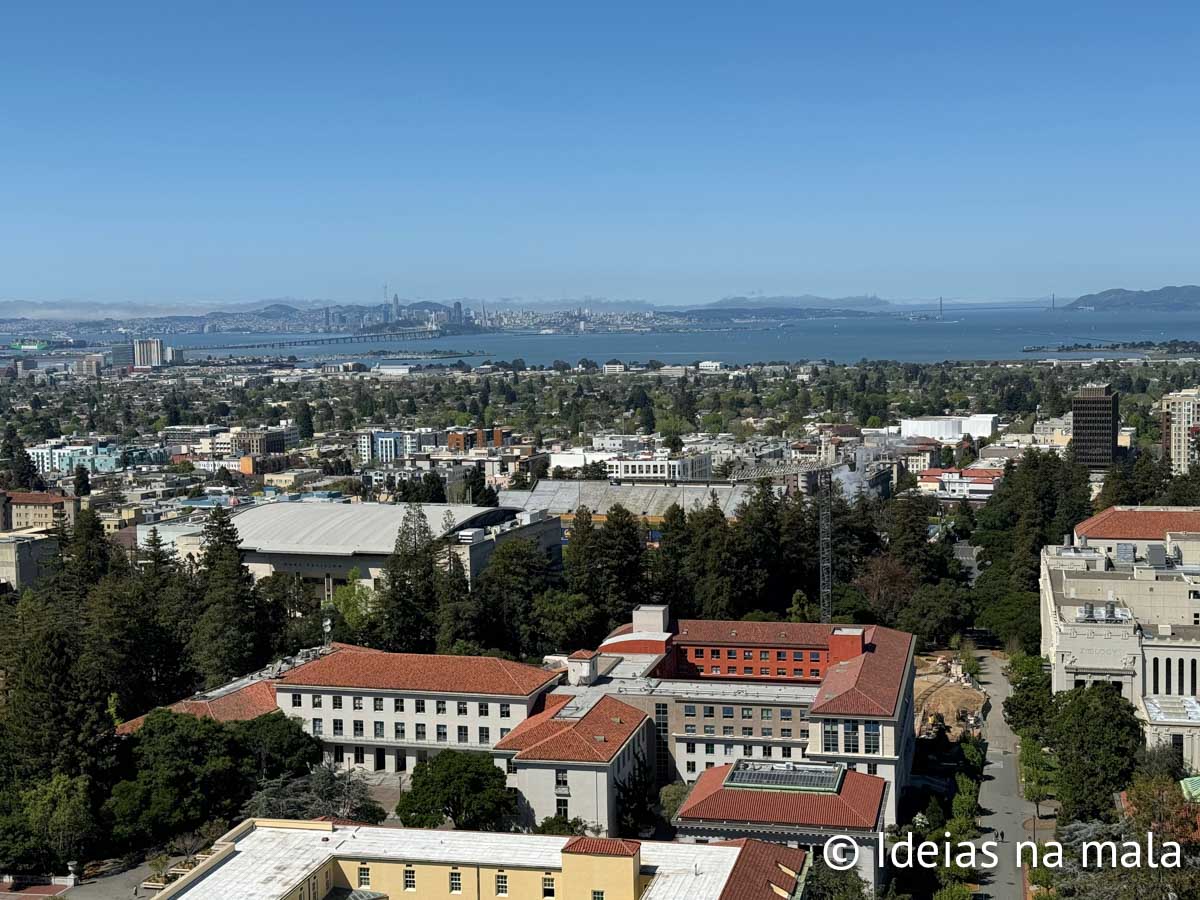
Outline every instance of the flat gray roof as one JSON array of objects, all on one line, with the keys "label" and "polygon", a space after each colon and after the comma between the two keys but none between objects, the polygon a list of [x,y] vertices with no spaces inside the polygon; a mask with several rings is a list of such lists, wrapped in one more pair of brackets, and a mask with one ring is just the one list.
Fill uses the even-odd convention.
[{"label": "flat gray roof", "polygon": [[[391,553],[407,507],[402,504],[356,503],[305,503],[277,502],[254,506],[237,513],[232,520],[238,531],[243,550],[270,553],[298,553],[343,556],[358,554],[387,555]],[[443,521],[448,511],[454,519],[453,531],[490,524],[513,518],[518,510],[510,507],[493,508],[454,504],[419,504],[434,535],[447,534]]]},{"label": "flat gray roof", "polygon": [[726,517],[734,516],[739,506],[749,498],[754,489],[754,484],[683,484],[674,486],[665,484],[611,484],[606,481],[557,481],[542,478],[532,491],[501,491],[500,504],[531,509],[545,509],[552,515],[574,514],[580,506],[587,506],[593,513],[605,515],[612,506],[620,504],[636,516],[661,517],[672,504],[677,504],[686,512],[709,504],[715,492],[719,506]]}]

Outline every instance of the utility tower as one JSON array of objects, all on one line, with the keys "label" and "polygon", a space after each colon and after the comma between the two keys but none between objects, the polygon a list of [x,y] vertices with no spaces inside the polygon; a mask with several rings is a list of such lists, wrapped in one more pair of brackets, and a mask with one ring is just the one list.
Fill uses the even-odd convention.
[{"label": "utility tower", "polygon": [[832,469],[826,465],[817,472],[817,484],[819,519],[819,550],[821,622],[830,624],[832,617],[832,551],[831,516],[832,494]]}]

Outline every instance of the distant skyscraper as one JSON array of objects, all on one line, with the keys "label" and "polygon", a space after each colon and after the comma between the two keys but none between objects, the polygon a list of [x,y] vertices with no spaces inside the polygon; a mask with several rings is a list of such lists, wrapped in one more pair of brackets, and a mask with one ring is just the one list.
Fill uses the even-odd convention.
[{"label": "distant skyscraper", "polygon": [[136,340],[133,345],[134,355],[134,368],[158,368],[164,365],[164,346],[161,339],[151,338],[150,339]]},{"label": "distant skyscraper", "polygon": [[453,308],[452,323],[460,325],[463,324],[463,309],[461,301],[454,301]]},{"label": "distant skyscraper", "polygon": [[1114,463],[1119,425],[1119,395],[1113,391],[1110,384],[1089,384],[1082,387],[1072,400],[1072,444],[1077,461],[1094,471],[1105,471]]},{"label": "distant skyscraper", "polygon": [[1190,388],[1164,395],[1161,402],[1162,422],[1162,444],[1164,453],[1169,457],[1174,474],[1188,474],[1191,466],[1197,462],[1200,436],[1200,388]]},{"label": "distant skyscraper", "polygon": [[392,300],[392,318],[397,321],[402,318],[400,301],[397,293],[394,293]]},{"label": "distant skyscraper", "polygon": [[331,313],[330,309],[327,305],[324,309],[324,326],[325,330],[329,330],[331,323]]},{"label": "distant skyscraper", "polygon": [[132,343],[114,344],[111,349],[111,363],[114,368],[131,368],[134,364],[134,348]]}]

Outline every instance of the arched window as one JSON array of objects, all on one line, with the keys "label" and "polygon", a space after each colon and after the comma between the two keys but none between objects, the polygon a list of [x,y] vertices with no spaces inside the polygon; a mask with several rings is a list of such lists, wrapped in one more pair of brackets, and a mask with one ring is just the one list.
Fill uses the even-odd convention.
[{"label": "arched window", "polygon": [[1182,695],[1186,693],[1185,682],[1185,663],[1182,657],[1178,661],[1177,665],[1178,677],[1178,693]]},{"label": "arched window", "polygon": [[1160,693],[1159,671],[1160,665],[1159,660],[1157,657],[1152,660],[1152,691],[1151,693],[1156,695]]},{"label": "arched window", "polygon": [[1169,659],[1164,660],[1165,678],[1165,692],[1168,696],[1172,694],[1172,686],[1173,682],[1172,675],[1173,672],[1171,663]]},{"label": "arched window", "polygon": [[1197,696],[1197,660],[1193,658],[1190,665],[1190,680],[1191,688],[1190,692],[1192,696]]}]

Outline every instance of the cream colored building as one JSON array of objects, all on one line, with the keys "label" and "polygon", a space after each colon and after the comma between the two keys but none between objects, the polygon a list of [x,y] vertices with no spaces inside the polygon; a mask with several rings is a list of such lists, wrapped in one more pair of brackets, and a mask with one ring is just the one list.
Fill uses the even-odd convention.
[{"label": "cream colored building", "polygon": [[[1172,524],[1188,524],[1196,511],[1123,508],[1103,513],[1080,525],[1074,542],[1044,548],[1041,559],[1040,604],[1043,655],[1050,661],[1052,689],[1055,693],[1100,682],[1111,684],[1134,705],[1145,724],[1147,743],[1172,745],[1191,768],[1200,767],[1200,544],[1200,533],[1166,530],[1158,541],[1147,541],[1146,528],[1170,528]],[[1093,533],[1093,539],[1080,539],[1079,531]]]},{"label": "cream colored building", "polygon": [[416,900],[698,900],[774,900],[801,896],[810,857],[802,850],[752,840],[723,846],[594,838],[408,829],[260,819],[244,821],[216,842],[213,855],[157,895],[160,900],[325,900],[330,897],[401,898]]}]

